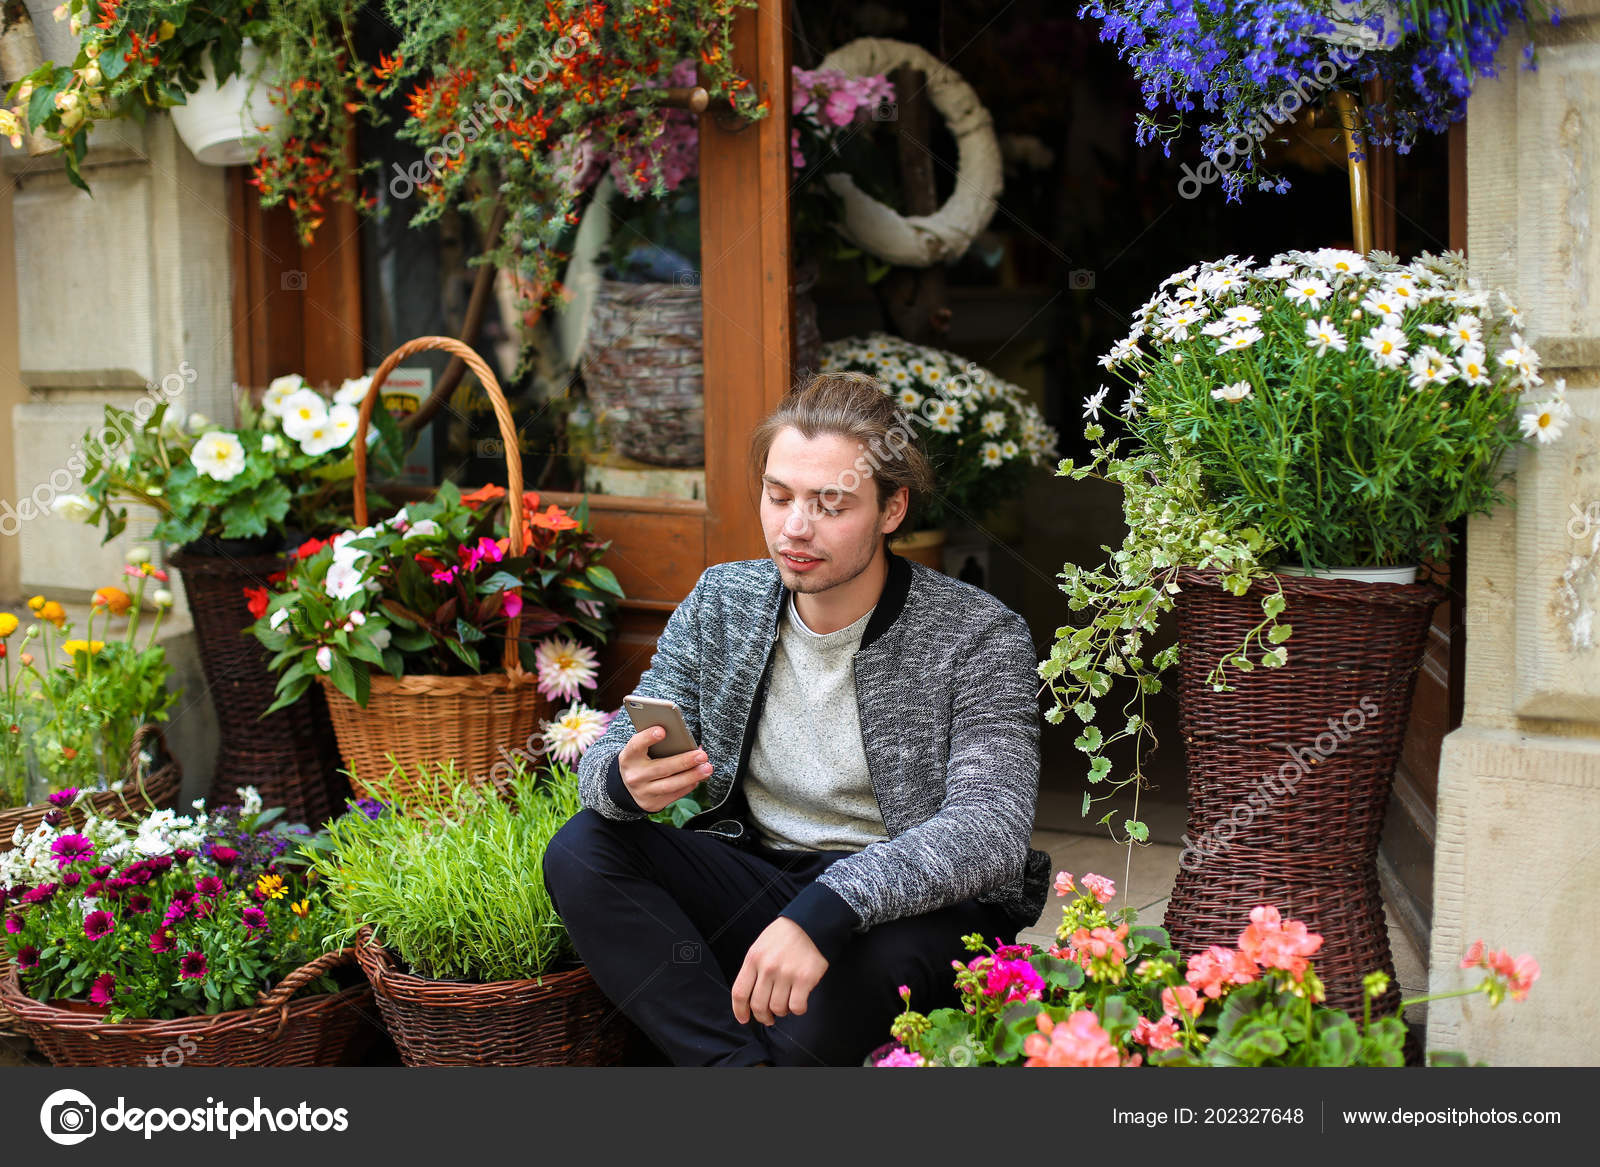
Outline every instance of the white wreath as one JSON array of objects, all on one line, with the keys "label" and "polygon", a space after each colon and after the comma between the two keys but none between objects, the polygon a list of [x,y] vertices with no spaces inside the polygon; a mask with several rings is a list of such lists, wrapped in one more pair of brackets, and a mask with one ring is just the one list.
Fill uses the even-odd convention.
[{"label": "white wreath", "polygon": [[860,190],[848,175],[833,172],[823,178],[845,203],[845,220],[838,228],[852,243],[893,265],[926,267],[960,258],[993,216],[1003,180],[1002,159],[991,116],[971,87],[949,66],[918,45],[888,39],[859,38],[827,55],[818,68],[837,69],[855,77],[885,73],[904,66],[924,71],[930,101],[945,120],[958,146],[958,172],[952,197],[933,215],[906,217]]}]

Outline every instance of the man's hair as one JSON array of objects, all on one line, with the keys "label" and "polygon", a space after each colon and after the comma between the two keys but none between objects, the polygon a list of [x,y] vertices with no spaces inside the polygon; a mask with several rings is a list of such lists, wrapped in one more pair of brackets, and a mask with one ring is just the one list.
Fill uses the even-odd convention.
[{"label": "man's hair", "polygon": [[[860,480],[870,479],[876,483],[879,512],[901,485],[908,488],[908,512],[899,527],[885,541],[911,532],[929,493],[935,488],[931,464],[919,441],[916,426],[876,379],[862,372],[818,373],[790,391],[776,409],[757,426],[752,437],[750,468],[758,489],[772,444],[783,428],[795,427],[807,440],[830,434],[847,438],[859,447],[853,469]],[[858,489],[848,470],[840,476],[847,481],[825,485],[820,501],[826,506],[828,488]]]}]

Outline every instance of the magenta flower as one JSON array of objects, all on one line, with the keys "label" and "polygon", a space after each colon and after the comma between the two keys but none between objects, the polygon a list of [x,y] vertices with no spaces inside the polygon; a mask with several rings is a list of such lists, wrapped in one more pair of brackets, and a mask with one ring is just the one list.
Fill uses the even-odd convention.
[{"label": "magenta flower", "polygon": [[430,573],[430,577],[435,583],[443,585],[449,584],[454,580],[459,568],[457,565],[452,567],[435,570]]},{"label": "magenta flower", "polygon": [[25,945],[18,950],[15,957],[16,966],[21,970],[28,970],[38,966],[39,962],[39,949],[32,945]]},{"label": "magenta flower", "polygon": [[196,882],[195,891],[200,895],[210,899],[215,899],[225,891],[225,886],[221,880],[215,876],[208,875],[201,878]]},{"label": "magenta flower", "polygon": [[253,933],[257,931],[265,932],[270,930],[268,926],[267,917],[261,908],[249,907],[242,912],[242,921],[247,931]]},{"label": "magenta flower", "polygon": [[162,927],[153,932],[149,939],[148,946],[153,953],[164,954],[172,951],[175,947],[167,927]]},{"label": "magenta flower", "polygon": [[85,836],[74,833],[61,835],[51,845],[50,851],[56,858],[59,867],[64,868],[74,862],[92,857],[96,853],[93,846]]},{"label": "magenta flower", "polygon": [[204,953],[191,950],[179,958],[180,978],[187,979],[203,979],[207,973],[207,959]]},{"label": "magenta flower", "polygon": [[151,897],[143,893],[134,893],[127,901],[129,909],[133,914],[146,914],[153,908]]},{"label": "magenta flower", "polygon": [[209,857],[220,866],[228,867],[237,862],[240,856],[236,850],[225,846],[212,846]]},{"label": "magenta flower", "polygon": [[77,787],[67,787],[60,791],[51,793],[48,797],[49,804],[57,808],[64,809],[72,805],[80,793]]},{"label": "magenta flower", "polygon": [[6,916],[4,925],[4,929],[7,934],[17,934],[21,932],[24,926],[23,921],[19,915],[11,914]]},{"label": "magenta flower", "polygon": [[875,1068],[921,1068],[927,1065],[926,1061],[922,1055],[907,1050],[897,1044],[889,1053],[875,1062]]},{"label": "magenta flower", "polygon": [[98,910],[88,914],[84,921],[83,929],[86,937],[92,941],[96,941],[110,935],[115,929],[115,919],[109,911]]},{"label": "magenta flower", "polygon": [[29,905],[46,901],[56,892],[58,884],[52,882],[39,885],[24,893],[21,898],[20,902]]},{"label": "magenta flower", "polygon": [[514,619],[519,616],[524,606],[524,602],[520,592],[508,591],[504,594],[503,607],[503,614],[508,619]]},{"label": "magenta flower", "polygon": [[105,973],[95,979],[90,990],[89,999],[91,1003],[103,1006],[111,1004],[115,989],[116,979],[113,973]]},{"label": "magenta flower", "polygon": [[66,871],[61,878],[61,885],[68,887],[76,887],[82,880],[81,874],[75,871]]},{"label": "magenta flower", "polygon": [[[102,879],[109,875],[113,869],[110,865],[100,865],[89,870],[88,874],[91,879]],[[128,874],[132,875],[132,868],[130,868]]]}]

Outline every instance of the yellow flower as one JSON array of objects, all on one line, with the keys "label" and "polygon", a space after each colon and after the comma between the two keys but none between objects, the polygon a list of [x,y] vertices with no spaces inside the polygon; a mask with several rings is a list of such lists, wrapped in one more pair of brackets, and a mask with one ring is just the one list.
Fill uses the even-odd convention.
[{"label": "yellow flower", "polygon": [[283,898],[287,893],[287,889],[281,876],[273,874],[259,876],[256,886],[257,892],[267,899],[276,900]]},{"label": "yellow flower", "polygon": [[309,913],[309,897],[291,905],[291,910],[295,915],[303,918]]},{"label": "yellow flower", "polygon": [[16,616],[8,612],[0,612],[0,638],[8,638],[17,628],[19,623]]},{"label": "yellow flower", "polygon": [[58,629],[63,628],[66,623],[66,612],[60,604],[54,601],[46,601],[35,609],[41,619],[47,620],[56,625]]},{"label": "yellow flower", "polygon": [[46,602],[42,595],[36,595],[28,600],[28,607],[37,614]]},{"label": "yellow flower", "polygon": [[131,605],[132,601],[128,593],[122,589],[114,586],[108,586],[97,589],[93,594],[92,603],[94,607],[108,609],[112,614],[119,615],[124,614]]},{"label": "yellow flower", "polygon": [[75,656],[80,652],[86,652],[92,655],[97,654],[103,650],[106,642],[99,640],[90,641],[82,639],[69,639],[63,643],[62,648],[69,656]]}]

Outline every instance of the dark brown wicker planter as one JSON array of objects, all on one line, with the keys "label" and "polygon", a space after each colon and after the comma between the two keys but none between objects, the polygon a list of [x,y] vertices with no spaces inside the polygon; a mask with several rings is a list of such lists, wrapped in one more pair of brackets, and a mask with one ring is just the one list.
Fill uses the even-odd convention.
[{"label": "dark brown wicker planter", "polygon": [[538,979],[480,983],[429,980],[406,973],[392,954],[372,941],[371,929],[363,929],[356,948],[357,959],[371,984],[385,1024],[405,1066],[618,1066],[634,1026],[601,992],[585,968],[548,972]]},{"label": "dark brown wicker planter", "polygon": [[[1325,939],[1314,961],[1330,1005],[1360,1016],[1363,976],[1380,969],[1395,977],[1375,864],[1378,844],[1433,611],[1446,594],[1434,584],[1396,585],[1280,576],[1293,632],[1283,668],[1229,671],[1233,692],[1214,692],[1204,679],[1215,664],[1261,621],[1261,599],[1273,590],[1259,583],[1241,598],[1216,587],[1216,574],[1183,572],[1176,604],[1180,642],[1179,719],[1188,751],[1189,815],[1180,870],[1164,920],[1176,948],[1187,955],[1213,944],[1234,946],[1257,904],[1273,904]],[[1400,999],[1394,984],[1375,1007],[1393,1013]]]},{"label": "dark brown wicker planter", "polygon": [[207,685],[218,720],[220,741],[210,795],[214,802],[237,802],[239,787],[256,786],[266,806],[285,806],[288,820],[318,825],[343,808],[349,787],[340,772],[340,757],[322,690],[313,685],[302,699],[262,720],[260,714],[274,701],[276,676],[266,667],[268,656],[261,643],[243,631],[253,622],[243,590],[248,586],[267,586],[267,578],[285,566],[279,555],[228,556],[178,552],[170,561],[181,572],[196,630]]}]

